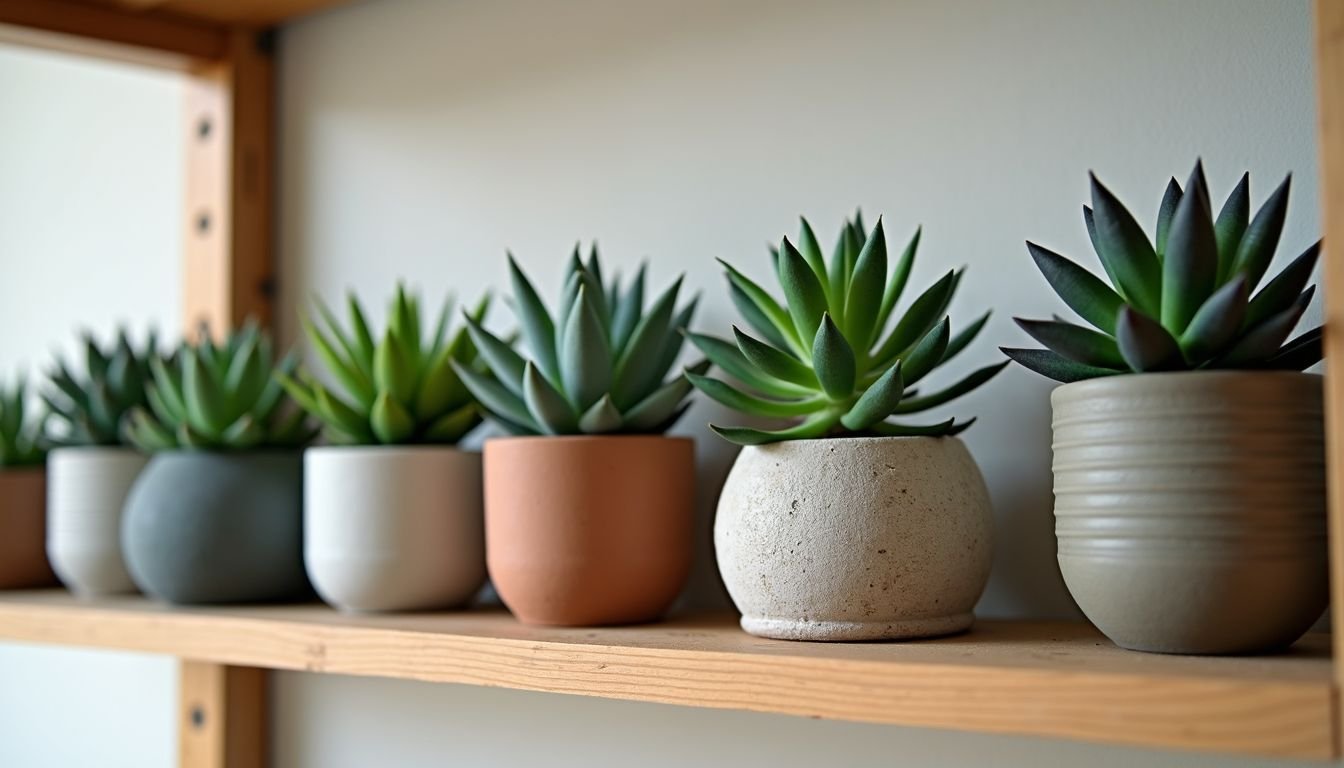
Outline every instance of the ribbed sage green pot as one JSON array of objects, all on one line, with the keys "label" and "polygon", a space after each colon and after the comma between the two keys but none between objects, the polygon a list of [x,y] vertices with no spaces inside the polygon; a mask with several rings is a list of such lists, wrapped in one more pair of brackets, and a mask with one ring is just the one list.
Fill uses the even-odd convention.
[{"label": "ribbed sage green pot", "polygon": [[1190,654],[1233,654],[1272,651],[1292,644],[1319,618],[1328,604],[1328,557],[1321,376],[1300,372],[1224,372],[1139,373],[1061,385],[1053,394],[1055,514],[1059,564],[1069,590],[1086,616],[1117,645],[1134,650]]},{"label": "ribbed sage green pot", "polygon": [[177,604],[247,603],[296,599],[313,594],[304,570],[302,524],[302,454],[297,451],[229,454],[200,451],[175,451],[155,454],[132,486],[122,518],[122,546],[128,570],[137,586],[149,596]]}]

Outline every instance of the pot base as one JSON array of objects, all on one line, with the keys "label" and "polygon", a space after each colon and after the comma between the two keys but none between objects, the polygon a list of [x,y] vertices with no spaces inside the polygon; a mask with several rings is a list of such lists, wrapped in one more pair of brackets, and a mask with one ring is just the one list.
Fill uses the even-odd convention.
[{"label": "pot base", "polygon": [[742,629],[750,634],[771,639],[806,641],[839,642],[894,640],[907,640],[938,637],[960,633],[970,628],[974,618],[972,613],[959,613],[946,616],[905,619],[893,621],[823,621],[765,618],[744,615],[740,622]]}]

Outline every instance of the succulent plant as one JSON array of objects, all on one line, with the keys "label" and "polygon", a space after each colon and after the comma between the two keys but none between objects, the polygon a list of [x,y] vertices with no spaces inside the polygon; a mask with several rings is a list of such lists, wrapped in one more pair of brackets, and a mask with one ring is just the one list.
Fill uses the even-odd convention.
[{"label": "succulent plant", "polygon": [[199,343],[183,345],[173,362],[151,357],[152,383],[148,392],[149,408],[132,408],[123,427],[129,442],[143,450],[200,449],[220,451],[296,448],[309,442],[316,432],[301,409],[293,406],[274,374],[289,375],[298,363],[293,352],[274,364],[272,339],[251,321],[217,346],[203,330]]},{"label": "succulent plant", "polygon": [[[689,383],[679,374],[665,378],[682,351],[682,334],[695,311],[694,299],[678,310],[676,304],[682,277],[644,309],[645,266],[624,287],[618,278],[605,284],[595,244],[585,265],[577,246],[569,263],[559,312],[553,316],[510,254],[509,258],[514,305],[530,360],[469,317],[466,325],[487,368],[486,372],[458,363],[453,364],[464,383],[493,419],[513,434],[571,434],[662,433],[671,427],[688,406]],[[703,372],[709,363],[699,363],[694,369]]]},{"label": "succulent plant", "polygon": [[[296,377],[281,375],[278,380],[301,406],[324,423],[327,438],[337,444],[454,444],[481,422],[480,412],[450,363],[472,366],[477,358],[476,348],[462,327],[449,339],[446,334],[452,303],[445,301],[432,334],[423,337],[419,299],[398,285],[382,340],[375,342],[360,305],[353,295],[348,296],[349,331],[344,331],[333,313],[319,301],[317,305],[327,328],[326,334],[305,317],[305,332],[327,370],[344,390],[347,397],[343,398],[303,371]],[[489,308],[488,295],[471,311],[472,322],[480,322]]]},{"label": "succulent plant", "polygon": [[1026,244],[1040,271],[1065,303],[1096,330],[1065,321],[1016,319],[1018,324],[1047,349],[1003,348],[1004,353],[1029,369],[1062,382],[1133,372],[1227,369],[1303,370],[1321,359],[1323,352],[1320,326],[1288,340],[1313,296],[1314,286],[1307,286],[1319,254],[1320,242],[1314,243],[1256,292],[1274,256],[1286,215],[1291,177],[1285,179],[1251,219],[1249,174],[1244,174],[1214,219],[1202,163],[1197,162],[1184,190],[1174,178],[1167,184],[1152,242],[1123,204],[1092,175],[1092,207],[1084,206],[1084,223],[1111,285],[1069,259],[1033,243]]},{"label": "succulent plant", "polygon": [[[735,342],[697,333],[688,336],[710,361],[750,390],[745,392],[725,382],[690,371],[687,378],[705,394],[737,411],[761,417],[801,419],[793,426],[777,431],[710,425],[729,441],[743,445],[844,435],[941,436],[958,434],[973,422],[950,419],[937,424],[916,426],[886,420],[891,416],[916,413],[945,403],[985,383],[1007,364],[990,365],[937,392],[921,395],[912,386],[963,350],[985,325],[989,312],[953,336],[947,311],[963,272],[950,271],[915,299],[901,315],[894,312],[909,279],[920,237],[918,229],[889,274],[886,236],[880,219],[865,238],[861,213],[845,223],[828,265],[810,225],[803,218],[797,247],[786,238],[771,253],[786,302],[782,304],[763,288],[724,261],[731,297],[748,324],[761,335],[757,339],[734,326]],[[893,329],[883,336],[892,316],[897,316]]]},{"label": "succulent plant", "polygon": [[152,375],[151,360],[158,355],[156,339],[153,332],[138,352],[124,331],[120,331],[116,340],[105,349],[101,349],[91,334],[84,334],[85,360],[83,377],[74,376],[64,360],[59,360],[49,377],[51,387],[40,395],[53,416],[65,425],[61,433],[50,438],[57,445],[84,445],[113,446],[126,444],[121,427],[125,415],[134,407],[148,407],[147,392]]},{"label": "succulent plant", "polygon": [[45,458],[44,431],[45,416],[36,420],[31,418],[26,407],[27,391],[25,382],[20,378],[11,389],[0,385],[0,468],[20,468],[42,464]]}]

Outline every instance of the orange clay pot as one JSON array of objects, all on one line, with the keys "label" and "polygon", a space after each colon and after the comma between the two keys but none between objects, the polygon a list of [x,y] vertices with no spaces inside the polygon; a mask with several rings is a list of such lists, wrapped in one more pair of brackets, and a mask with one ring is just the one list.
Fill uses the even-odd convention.
[{"label": "orange clay pot", "polygon": [[484,448],[484,490],[487,566],[498,595],[521,622],[542,625],[585,626],[636,623],[657,619],[678,595],[687,577],[691,561],[694,500],[694,452],[692,439],[656,436],[569,436],[488,439]]},{"label": "orange clay pot", "polygon": [[45,470],[41,468],[0,470],[0,589],[16,589],[55,585],[56,578],[48,562],[46,554],[46,481]]}]

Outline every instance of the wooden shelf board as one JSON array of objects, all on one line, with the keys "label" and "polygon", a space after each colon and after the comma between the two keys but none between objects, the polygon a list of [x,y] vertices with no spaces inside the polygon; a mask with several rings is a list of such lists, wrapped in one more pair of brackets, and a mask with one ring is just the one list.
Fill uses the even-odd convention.
[{"label": "wooden shelf board", "polygon": [[763,640],[742,633],[729,616],[690,617],[639,627],[575,629],[525,627],[498,610],[383,616],[348,616],[317,605],[173,609],[136,597],[84,601],[56,591],[0,593],[0,639],[164,654],[219,664],[468,684],[867,722],[1065,738],[1137,746],[1325,759],[1334,757],[1334,694],[1328,637],[1312,635],[1281,656],[1244,658],[1179,657],[1132,653],[1117,649],[1087,625],[1073,623],[982,621],[970,633],[951,638],[900,644],[810,644]]},{"label": "wooden shelf board", "polygon": [[258,27],[265,27],[278,24],[331,7],[346,4],[352,0],[93,0],[99,4],[140,12],[150,11],[200,19],[222,24]]}]

